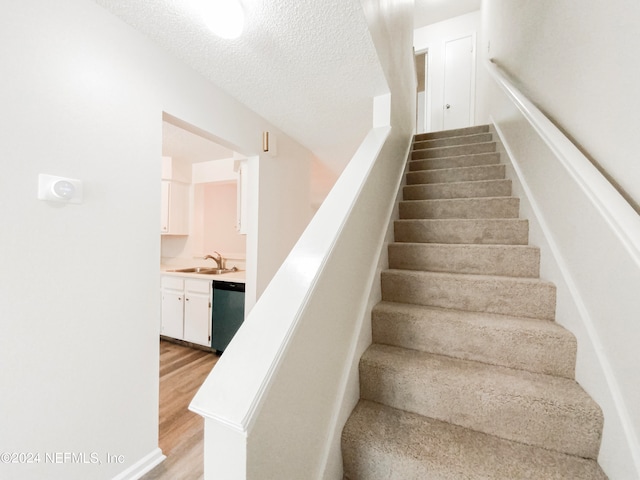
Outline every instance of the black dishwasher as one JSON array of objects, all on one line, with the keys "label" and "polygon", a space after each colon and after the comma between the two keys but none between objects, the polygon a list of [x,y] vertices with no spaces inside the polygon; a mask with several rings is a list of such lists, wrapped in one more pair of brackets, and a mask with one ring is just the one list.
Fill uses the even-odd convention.
[{"label": "black dishwasher", "polygon": [[243,322],[244,318],[245,283],[234,282],[213,281],[212,334],[211,347],[222,354],[227,346]]}]

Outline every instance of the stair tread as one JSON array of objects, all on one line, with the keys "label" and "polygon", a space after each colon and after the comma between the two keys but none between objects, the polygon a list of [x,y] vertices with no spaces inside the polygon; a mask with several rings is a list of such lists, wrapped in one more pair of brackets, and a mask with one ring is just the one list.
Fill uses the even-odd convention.
[{"label": "stair tread", "polygon": [[469,181],[500,180],[505,178],[505,164],[492,164],[490,165],[478,165],[472,166],[410,171],[406,173],[406,179],[407,185],[433,184],[446,183],[457,183]]},{"label": "stair tread", "polygon": [[409,171],[420,170],[427,170],[441,168],[453,168],[451,167],[441,167],[438,165],[453,165],[458,167],[480,165],[494,165],[500,163],[500,156],[498,152],[487,152],[483,153],[468,154],[444,157],[409,160],[408,165]]},{"label": "stair tread", "polygon": [[381,272],[382,292],[383,300],[456,309],[513,315],[550,320],[555,319],[556,289],[553,283],[536,278],[442,272],[436,272],[412,270],[388,269]]},{"label": "stair tread", "polygon": [[478,202],[482,203],[487,202],[507,202],[517,200],[519,201],[519,197],[513,196],[498,196],[494,197],[470,197],[458,198],[436,199],[419,199],[403,200],[399,203],[463,203]]},{"label": "stair tread", "polygon": [[[452,182],[443,182],[437,183],[419,184],[407,185],[404,187],[419,187],[423,185],[434,186],[444,186],[467,185],[495,183],[511,182],[507,179],[491,179],[489,180],[475,180]],[[434,171],[432,170],[423,170],[418,172]],[[471,167],[460,167],[463,168],[473,168]],[[447,168],[442,170],[448,170]],[[476,198],[481,198],[480,196]]]},{"label": "stair tread", "polygon": [[419,141],[439,138],[443,138],[455,136],[459,136],[472,135],[476,133],[485,133],[490,131],[490,128],[488,124],[482,124],[484,125],[479,125],[454,129],[450,129],[431,132],[424,133],[415,135],[414,139]]},{"label": "stair tread", "polygon": [[481,180],[443,183],[435,183],[408,185],[404,186],[402,192],[404,200],[448,199],[461,198],[506,197],[512,194],[511,180],[503,179],[495,180]]},{"label": "stair tread", "polygon": [[459,145],[441,146],[422,148],[417,148],[419,149],[413,148],[412,151],[415,152],[426,152],[438,150],[445,150],[445,151],[449,149],[454,150],[459,147],[476,146],[481,146],[496,145],[496,141],[488,141],[484,142],[478,142],[469,144]]},{"label": "stair tread", "polygon": [[508,196],[501,197],[484,197],[437,199],[403,200],[399,202],[399,212],[400,218],[416,218],[420,219],[433,218],[472,218],[476,219],[499,218],[518,218],[520,201],[518,197]]},{"label": "stair tread", "polygon": [[408,242],[393,242],[388,245],[389,261],[389,267],[394,269],[476,274],[499,275],[519,277],[539,277],[539,248],[527,245],[489,244],[452,244]]},{"label": "stair tread", "polygon": [[394,302],[381,301],[372,309],[373,338],[374,342],[486,363],[524,370],[573,378],[575,370],[576,342],[573,334],[555,322],[516,316],[459,310]]},{"label": "stair tread", "polygon": [[455,244],[514,244],[523,245],[528,243],[528,223],[526,219],[511,218],[507,219],[400,219],[394,221],[394,229],[396,242],[440,243]]},{"label": "stair tread", "polygon": [[363,354],[360,364],[361,398],[370,400],[508,439],[589,458],[597,457],[603,419],[600,409],[575,380],[461,359],[388,345],[373,344]]},{"label": "stair tread", "polygon": [[434,224],[438,223],[451,222],[463,222],[470,223],[477,222],[500,223],[508,222],[511,223],[515,222],[516,223],[529,222],[525,219],[513,219],[508,219],[403,219],[395,220],[395,222],[429,222]]},{"label": "stair tread", "polygon": [[410,156],[410,160],[431,159],[454,156],[455,156],[496,152],[497,148],[496,142],[485,142],[481,143],[477,143],[464,145],[459,145],[418,149],[412,149]]},{"label": "stair tread", "polygon": [[365,400],[361,400],[354,410],[343,432],[343,446],[346,480],[420,480],[426,478],[437,480],[483,479],[488,480],[537,479],[554,480],[606,480],[605,475],[595,461],[589,460],[506,440]]},{"label": "stair tread", "polygon": [[496,282],[511,282],[532,285],[540,284],[555,287],[555,283],[538,278],[518,277],[495,275],[471,274],[448,272],[436,272],[415,270],[397,269],[390,268],[384,270],[382,274],[390,274],[422,277],[445,278],[452,278],[466,280]]},{"label": "stair tread", "polygon": [[412,245],[430,247],[436,247],[456,249],[463,248],[471,248],[481,250],[496,250],[503,249],[524,250],[539,251],[539,247],[528,245],[495,244],[458,244],[436,243],[405,242],[391,242],[390,245],[400,245],[404,246],[408,245]]},{"label": "stair tread", "polygon": [[478,143],[489,142],[493,140],[492,134],[488,132],[484,132],[482,133],[478,133],[459,136],[453,136],[435,139],[414,140],[413,145],[413,149],[428,147],[449,146],[464,145]]},{"label": "stair tread", "polygon": [[[424,381],[426,376],[440,376],[440,372],[447,376],[448,389],[456,385],[473,393],[485,389],[490,390],[489,394],[494,395],[499,391],[510,393],[515,396],[522,396],[524,392],[541,399],[545,398],[554,403],[564,402],[571,405],[582,406],[592,413],[598,414],[599,410],[593,401],[574,379],[565,378],[494,365],[401,347],[373,343],[362,356],[362,362],[382,364],[389,368],[411,372],[411,377]],[[446,372],[456,372],[450,375]]]},{"label": "stair tread", "polygon": [[489,169],[494,168],[497,166],[504,166],[504,164],[498,163],[493,163],[495,164],[477,165],[466,166],[454,167],[450,167],[430,169],[418,170],[412,170],[406,173],[411,174],[422,173],[426,172],[433,173],[437,173],[445,171],[462,171],[474,169],[474,170]]}]

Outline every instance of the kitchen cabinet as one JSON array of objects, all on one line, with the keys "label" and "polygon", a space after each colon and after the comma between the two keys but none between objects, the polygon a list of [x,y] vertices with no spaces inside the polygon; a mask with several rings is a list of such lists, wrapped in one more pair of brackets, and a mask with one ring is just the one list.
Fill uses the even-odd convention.
[{"label": "kitchen cabinet", "polygon": [[168,180],[161,180],[161,234],[174,235],[189,235],[189,185],[180,182]]},{"label": "kitchen cabinet", "polygon": [[211,346],[211,320],[212,316],[211,311],[212,306],[211,301],[212,297],[211,284],[210,280],[185,279],[185,286],[184,325],[184,340],[197,344]]},{"label": "kitchen cabinet", "polygon": [[211,346],[211,312],[212,284],[211,280],[186,278],[163,274],[161,282],[162,288],[161,335],[186,341],[205,346]]}]

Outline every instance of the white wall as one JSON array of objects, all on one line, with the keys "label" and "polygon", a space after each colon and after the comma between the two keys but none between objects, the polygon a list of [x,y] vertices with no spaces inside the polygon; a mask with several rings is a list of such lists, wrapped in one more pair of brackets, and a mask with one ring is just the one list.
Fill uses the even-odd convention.
[{"label": "white wall", "polygon": [[[480,11],[463,15],[414,30],[414,38],[413,42],[416,53],[420,53],[428,50],[428,64],[427,93],[430,97],[429,109],[426,114],[430,116],[430,131],[443,130],[444,81],[445,41],[468,35],[477,35],[480,30]],[[476,81],[478,74],[483,74],[476,64]]]},{"label": "white wall", "polygon": [[[291,142],[284,142],[279,136],[277,156],[273,157],[264,153],[258,158],[249,158],[248,163],[249,168],[248,175],[251,184],[249,188],[250,196],[248,209],[249,215],[253,217],[251,212],[258,212],[257,222],[253,222],[250,217],[247,241],[247,268],[253,264],[260,265],[260,269],[256,273],[256,300],[260,296],[287,256],[312,217],[312,211],[310,203],[310,183],[311,154],[306,150]],[[251,238],[259,239],[256,245]]]},{"label": "white wall", "polygon": [[[541,278],[553,282],[557,288],[556,321],[574,334],[578,343],[576,379],[602,408],[605,420],[599,462],[611,480],[636,479],[640,474],[640,463],[638,435],[640,423],[640,389],[636,380],[638,376],[637,347],[640,337],[640,326],[637,321],[638,304],[637,293],[640,289],[640,257],[632,255],[610,220],[592,200],[591,195],[576,179],[576,171],[565,167],[513,104],[495,87],[482,92],[492,100],[494,121],[510,154],[501,156],[507,164],[507,176],[513,180],[513,193],[521,199],[520,216],[529,220],[529,243],[541,248]],[[640,230],[640,222],[636,221],[635,231]]]},{"label": "white wall", "polygon": [[[227,182],[225,183],[212,183],[202,184],[204,209],[202,222],[203,228],[203,251],[211,255],[214,251],[223,252],[224,258],[243,258],[246,253],[246,236],[239,233],[236,227],[237,213],[237,182]],[[227,266],[231,267],[233,262]]]},{"label": "white wall", "polygon": [[636,82],[640,75],[640,64],[638,28],[640,21],[640,3],[626,0],[599,1],[545,0],[533,2],[514,2],[510,0],[484,0],[483,5],[483,26],[486,36],[482,50],[495,59],[521,86],[531,98],[581,149],[607,172],[640,211],[640,164],[637,160],[637,133],[640,129],[640,91]]},{"label": "white wall", "polygon": [[[558,149],[550,148],[518,108],[491,78],[478,89],[479,108],[486,121],[495,121],[515,166],[507,171],[514,180],[514,193],[521,197],[521,215],[530,219],[530,243],[541,247],[541,276],[555,283],[558,290],[556,320],[576,335],[578,342],[576,379],[602,408],[605,420],[599,462],[611,480],[640,478],[640,395],[637,347],[640,340],[640,327],[638,323],[640,275],[637,235],[625,236],[616,219],[625,217],[625,228],[637,232],[640,226],[634,211],[607,183],[586,158],[581,162],[565,163]],[[594,84],[613,86],[624,89],[625,81],[612,73],[613,65],[601,49],[604,44],[625,49],[621,40],[630,36],[629,24],[621,14],[619,1],[603,6],[592,2],[521,2],[516,9],[513,2],[488,0],[483,3],[484,51],[481,66],[488,56],[515,76],[521,89],[575,139],[577,134],[584,135],[585,143],[579,142],[578,147],[584,149],[589,142],[587,156],[606,148],[605,160],[612,169],[618,169],[637,187],[637,163],[629,156],[617,158],[622,150],[630,151],[632,139],[621,133],[637,124],[637,118],[627,115],[623,122],[623,108],[614,105],[618,118],[610,120]],[[617,66],[621,77],[634,76],[639,62],[633,57]],[[626,89],[631,105],[640,98],[637,93]],[[627,15],[637,22],[636,8],[628,8]]]},{"label": "white wall", "polygon": [[416,85],[415,60],[411,46],[413,41],[413,16],[414,0],[406,0],[398,2],[390,2],[383,0],[360,0],[366,17],[373,42],[391,94],[390,123],[394,129],[399,130],[397,138],[402,138],[401,143],[405,140],[405,135],[415,130],[415,106]]},{"label": "white wall", "polygon": [[[0,244],[3,250],[0,273],[0,382],[3,392],[0,398],[0,452],[37,452],[42,455],[40,464],[21,465],[0,464],[0,477],[27,479],[110,479],[126,469],[130,474],[160,459],[158,445],[159,222],[162,115],[163,110],[224,139],[244,153],[258,152],[262,131],[273,127],[169,56],[96,4],[83,0],[26,0],[6,5],[0,18],[0,52],[4,73],[0,76],[1,130],[0,155],[3,169],[0,179]],[[254,234],[254,241],[270,258],[267,266],[257,265],[254,274],[263,284],[300,232],[307,218],[302,207],[289,208],[287,218],[275,218],[271,210],[286,202],[308,206],[308,193],[303,184],[310,153],[280,134],[278,166],[272,158],[260,164],[262,195],[275,197],[259,207],[272,226]],[[35,199],[39,172],[84,180],[84,203],[80,205],[51,205]],[[97,454],[101,464],[46,463],[43,456],[54,452]],[[106,454],[122,455],[123,463],[106,463]]]}]

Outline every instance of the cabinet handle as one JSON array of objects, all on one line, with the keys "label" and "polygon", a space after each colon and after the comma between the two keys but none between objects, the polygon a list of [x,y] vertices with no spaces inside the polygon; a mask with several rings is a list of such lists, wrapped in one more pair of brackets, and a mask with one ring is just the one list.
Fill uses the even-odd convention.
[{"label": "cabinet handle", "polygon": [[186,301],[189,301],[189,298],[185,298]]}]

